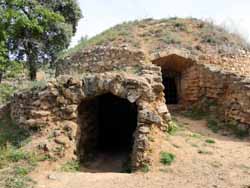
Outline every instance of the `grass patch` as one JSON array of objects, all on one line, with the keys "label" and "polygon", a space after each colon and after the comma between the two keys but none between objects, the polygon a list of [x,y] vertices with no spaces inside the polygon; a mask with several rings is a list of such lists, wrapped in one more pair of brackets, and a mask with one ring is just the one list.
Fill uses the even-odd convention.
[{"label": "grass patch", "polygon": [[146,164],[145,163],[141,169],[140,168],[141,172],[142,172],[146,173],[150,171],[149,165]]},{"label": "grass patch", "polygon": [[117,25],[95,36],[89,39],[86,37],[81,40],[78,45],[75,46],[75,47],[68,50],[61,54],[61,58],[63,58],[69,55],[72,55],[78,52],[79,50],[96,45],[104,45],[113,42],[121,37],[125,39],[127,42],[132,43],[135,45],[135,40],[133,40],[133,36],[131,32],[133,24],[135,24],[132,22],[124,22],[124,23]]},{"label": "grass patch", "polygon": [[183,112],[182,115],[184,115],[186,117],[196,120],[200,120],[206,118],[208,114],[200,109],[197,108],[193,108],[189,110]]},{"label": "grass patch", "polygon": [[168,131],[166,132],[170,135],[176,135],[177,132],[183,130],[183,126],[176,120],[172,119],[174,120],[170,121],[169,126],[170,124]]},{"label": "grass patch", "polygon": [[5,84],[3,83],[1,84],[0,85],[0,104],[4,103],[9,100],[10,100],[10,98],[14,93],[16,90],[17,89],[13,86],[9,84]]},{"label": "grass patch", "polygon": [[171,165],[172,163],[175,159],[176,158],[174,154],[167,152],[161,152],[160,155],[160,162],[165,165]]},{"label": "grass patch", "polygon": [[190,136],[190,137],[198,139],[201,139],[202,137],[202,135],[196,133],[192,133]]},{"label": "grass patch", "polygon": [[210,118],[207,120],[208,127],[211,131],[212,129],[212,132],[217,133],[218,133],[218,132],[220,129],[218,120],[217,120]]},{"label": "grass patch", "polygon": [[34,169],[38,162],[44,160],[45,157],[43,155],[39,155],[35,153],[26,151],[21,148],[30,141],[29,133],[25,130],[19,127],[12,121],[8,117],[5,119],[0,121],[0,169],[6,173],[0,174],[0,186],[7,188],[27,188],[31,187],[35,183],[27,175]]},{"label": "grass patch", "polygon": [[182,41],[179,36],[175,33],[173,32],[168,31],[164,34],[165,35],[161,37],[160,40],[167,44],[181,44],[181,40]]},{"label": "grass patch", "polygon": [[7,144],[9,144],[15,147],[20,147],[26,144],[29,140],[29,134],[26,130],[19,127],[17,125],[14,121],[12,121],[10,117],[8,117],[0,121],[0,148],[6,147]]},{"label": "grass patch", "polygon": [[79,161],[75,160],[71,160],[73,161],[69,161],[62,165],[61,170],[61,171],[66,172],[76,172],[80,171],[80,165]]},{"label": "grass patch", "polygon": [[8,178],[7,179],[5,182],[5,188],[24,188],[33,187],[32,185],[36,183],[33,180],[27,176],[24,176],[15,174],[15,175],[12,176]]},{"label": "grass patch", "polygon": [[209,144],[215,144],[215,141],[211,139],[206,139],[205,142]]},{"label": "grass patch", "polygon": [[242,139],[243,139],[248,136],[248,131],[245,130],[241,128],[239,128],[238,122],[233,120],[230,121],[226,123],[225,122],[225,127],[228,127],[233,131],[237,138]]}]

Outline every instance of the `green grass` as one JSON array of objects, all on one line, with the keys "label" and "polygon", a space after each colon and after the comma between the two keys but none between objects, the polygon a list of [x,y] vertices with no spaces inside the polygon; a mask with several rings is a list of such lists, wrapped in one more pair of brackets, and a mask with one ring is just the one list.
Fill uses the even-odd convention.
[{"label": "green grass", "polygon": [[160,162],[165,165],[171,165],[172,163],[175,159],[175,155],[171,153],[167,152],[161,152],[160,155]]},{"label": "green grass", "polygon": [[64,58],[63,57],[77,53],[79,50],[96,45],[103,45],[112,42],[120,37],[123,37],[127,42],[132,43],[135,45],[135,40],[133,40],[132,31],[132,24],[133,26],[134,22],[124,22],[124,23],[117,25],[95,36],[89,39],[85,37],[84,39],[79,42],[79,44],[65,52],[61,55],[61,58]]},{"label": "green grass", "polygon": [[7,118],[0,120],[0,170],[4,170],[9,169],[6,173],[0,174],[0,178],[3,184],[0,185],[6,188],[27,188],[31,187],[35,183],[27,176],[36,166],[39,161],[42,161],[46,158],[43,155],[32,152],[25,151],[23,148],[30,140],[30,136],[28,132],[23,129],[18,127],[15,122],[11,121],[9,117],[5,117]]},{"label": "green grass", "polygon": [[146,173],[150,171],[149,165],[145,164],[144,164],[142,168],[141,167],[140,171]]},{"label": "green grass", "polygon": [[176,120],[174,118],[171,122],[170,120],[169,126],[170,124],[168,131],[166,132],[170,135],[177,135],[175,134],[179,131],[182,131],[183,130],[183,126]]},{"label": "green grass", "polygon": [[195,120],[200,120],[206,118],[208,114],[202,110],[197,108],[192,108],[192,109],[185,111],[182,113],[184,116]]},{"label": "green grass", "polygon": [[178,35],[173,32],[169,32],[169,31],[165,33],[165,35],[160,38],[160,40],[167,44],[181,44],[181,40],[179,36],[180,35]]},{"label": "green grass", "polygon": [[30,140],[29,137],[30,136],[28,132],[24,129],[17,126],[17,124],[9,117],[4,118],[6,119],[0,120],[0,148],[2,148],[9,144],[15,147],[20,147],[26,143]]},{"label": "green grass", "polygon": [[9,84],[7,84],[1,83],[0,86],[0,104],[3,103],[4,103],[9,100],[12,95],[13,95],[17,88]]},{"label": "green grass", "polygon": [[211,139],[206,139],[205,142],[209,144],[215,144],[215,141]]},{"label": "green grass", "polygon": [[26,188],[33,187],[32,185],[36,183],[33,180],[27,176],[22,176],[15,174],[15,175],[8,177],[6,181],[5,188]]},{"label": "green grass", "polygon": [[210,119],[207,119],[208,128],[211,130],[213,131],[211,132],[217,133],[218,133],[218,132],[220,129],[219,123],[217,119],[212,118],[208,118]]},{"label": "green grass", "polygon": [[76,172],[80,171],[80,165],[79,161],[75,160],[71,160],[73,161],[69,161],[62,165],[61,170],[61,171],[66,172]]},{"label": "green grass", "polygon": [[192,133],[190,136],[190,137],[198,139],[201,139],[202,137],[203,136],[197,133]]},{"label": "green grass", "polygon": [[237,138],[242,139],[243,139],[249,135],[248,132],[249,131],[243,130],[238,128],[238,122],[233,120],[230,121],[224,124],[226,128],[227,127],[228,127],[233,131]]}]

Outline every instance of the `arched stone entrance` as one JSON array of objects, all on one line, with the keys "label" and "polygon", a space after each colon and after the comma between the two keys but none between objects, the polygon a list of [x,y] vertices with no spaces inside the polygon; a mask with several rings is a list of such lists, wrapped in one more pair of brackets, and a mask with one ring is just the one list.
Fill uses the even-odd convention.
[{"label": "arched stone entrance", "polygon": [[[134,52],[118,48],[95,47],[95,48],[82,52],[81,56],[77,55],[74,60],[70,61],[66,58],[59,67],[57,71],[58,75],[56,80],[52,79],[45,88],[30,91],[30,92],[21,93],[14,96],[10,109],[12,119],[25,128],[35,128],[43,133],[42,136],[52,135],[50,142],[40,143],[38,148],[54,158],[62,160],[75,159],[83,160],[93,153],[94,149],[98,147],[98,140],[111,140],[99,146],[105,146],[110,149],[118,144],[119,148],[126,150],[122,145],[127,146],[129,153],[125,156],[131,156],[131,166],[133,170],[138,170],[150,164],[152,160],[150,151],[152,150],[150,137],[153,129],[157,128],[164,132],[169,129],[171,119],[170,114],[165,103],[163,89],[162,76],[160,68],[149,63],[142,63],[147,61],[142,52]],[[98,129],[102,128],[100,121],[116,124],[119,119],[119,124],[122,128],[124,135],[120,135],[121,130],[115,130],[114,126],[109,127],[113,130],[105,132],[108,128],[104,126],[103,139],[98,138]],[[108,104],[117,103],[122,106],[123,113],[126,117],[120,115],[116,110],[117,108],[110,109]],[[113,111],[119,114],[107,113],[109,111]],[[113,141],[119,139],[121,143]],[[115,132],[119,134],[108,134]]]},{"label": "arched stone entrance", "polygon": [[185,100],[185,94],[184,96],[185,90],[185,72],[188,68],[192,66],[192,60],[179,56],[175,54],[172,54],[167,56],[161,57],[152,61],[152,63],[157,65],[161,67],[162,71],[163,85],[164,83],[165,88],[164,92],[165,94],[166,104],[179,104]]}]

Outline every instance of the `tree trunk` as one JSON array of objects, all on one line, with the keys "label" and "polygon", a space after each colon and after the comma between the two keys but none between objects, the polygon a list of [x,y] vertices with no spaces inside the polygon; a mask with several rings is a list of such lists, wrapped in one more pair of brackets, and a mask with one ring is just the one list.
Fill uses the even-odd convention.
[{"label": "tree trunk", "polygon": [[32,81],[36,80],[37,69],[36,64],[37,63],[32,62],[34,61],[30,59],[29,64],[29,74],[30,78]]},{"label": "tree trunk", "polygon": [[1,70],[0,72],[0,85],[2,82],[3,76],[3,72]]},{"label": "tree trunk", "polygon": [[29,70],[29,74],[30,80],[34,81],[36,79],[37,69],[37,63],[36,65],[37,55],[35,48],[34,50],[32,43],[30,42],[29,41],[25,47],[27,49],[26,53],[27,57],[27,63]]}]

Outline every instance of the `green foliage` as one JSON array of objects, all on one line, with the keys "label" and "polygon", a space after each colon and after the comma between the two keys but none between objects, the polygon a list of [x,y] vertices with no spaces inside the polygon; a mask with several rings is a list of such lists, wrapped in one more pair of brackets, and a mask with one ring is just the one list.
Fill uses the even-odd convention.
[{"label": "green foliage", "polygon": [[61,168],[62,171],[65,172],[76,172],[80,170],[80,165],[79,161],[75,160],[71,161],[69,161],[64,164],[63,165]]},{"label": "green foliage", "polygon": [[145,163],[141,169],[140,168],[141,172],[142,172],[146,173],[150,171],[149,165],[146,164]]},{"label": "green foliage", "polygon": [[103,45],[113,41],[119,38],[119,37],[123,37],[130,42],[133,42],[132,37],[131,31],[133,24],[133,22],[125,22],[121,24],[120,24],[105,31],[89,39],[86,37],[82,38],[77,46],[68,50],[67,52],[62,53],[61,58],[63,57],[77,53],[80,49],[82,49],[86,47],[90,47],[96,45]]},{"label": "green foliage", "polygon": [[216,142],[214,140],[210,139],[206,139],[205,142],[209,144],[214,144]]},{"label": "green foliage", "polygon": [[172,163],[175,159],[175,155],[171,153],[167,152],[161,152],[160,155],[160,162],[165,165],[171,165]]},{"label": "green foliage", "polygon": [[242,139],[248,136],[248,131],[246,130],[241,129],[237,126],[239,126],[237,121],[231,120],[232,121],[227,121],[229,122],[225,123],[225,127],[229,127],[234,133],[238,138]]},{"label": "green foliage", "polygon": [[33,89],[33,90],[38,89],[43,89],[47,86],[47,82],[44,80],[38,81],[34,80],[36,81],[29,82],[28,86],[27,87],[28,90]]},{"label": "green foliage", "polygon": [[198,108],[193,107],[192,109],[191,107],[191,109],[184,112],[182,114],[187,117],[191,118],[195,120],[200,120],[207,117],[208,115],[207,113],[202,110]]},{"label": "green foliage", "polygon": [[195,133],[194,133],[190,135],[192,138],[201,139],[202,137],[202,135]]},{"label": "green foliage", "polygon": [[26,167],[18,166],[16,167],[15,168],[15,174],[22,176],[24,176],[28,175],[31,169]]},{"label": "green foliage", "polygon": [[217,120],[213,118],[208,118],[207,122],[208,124],[208,128],[210,129],[215,133],[217,133],[220,129],[219,123],[218,120]]},{"label": "green foliage", "polygon": [[29,178],[29,177],[15,174],[6,179],[6,183],[5,188],[28,188],[32,186],[30,185],[35,183]]},{"label": "green foliage", "polygon": [[10,169],[4,174],[0,174],[1,181],[4,182],[4,188],[27,188],[31,187],[35,183],[27,175],[32,171],[39,161],[46,159],[44,155],[39,155],[35,153],[26,151],[21,148],[30,141],[29,133],[25,129],[20,128],[12,121],[8,117],[5,119],[0,121],[0,170]]},{"label": "green foliage", "polygon": [[161,39],[164,43],[169,44],[181,44],[181,40],[177,34],[173,32],[169,32],[169,31],[165,33],[163,37],[161,37]]},{"label": "green foliage", "polygon": [[169,133],[167,134],[174,135],[183,128],[181,128],[182,126],[175,120],[173,120],[169,122],[169,128],[167,132]]},{"label": "green foliage", "polygon": [[46,63],[52,63],[59,53],[59,52],[68,47],[72,36],[75,33],[78,20],[81,18],[81,12],[76,0],[60,0],[56,1],[42,0],[31,0],[27,1],[21,0],[10,0],[12,1],[0,0],[1,5],[0,12],[1,17],[0,26],[0,63],[3,67],[10,62],[9,54],[11,54],[11,59],[18,61],[25,61],[28,67],[29,67],[31,79],[34,79],[39,65]]},{"label": "green foliage", "polygon": [[9,100],[12,95],[16,90],[16,88],[8,84],[0,84],[0,104],[5,102]]},{"label": "green foliage", "polygon": [[15,147],[20,147],[24,145],[29,139],[29,134],[26,130],[21,128],[17,126],[15,122],[14,122],[8,117],[0,121],[0,148],[6,146],[8,143]]}]

